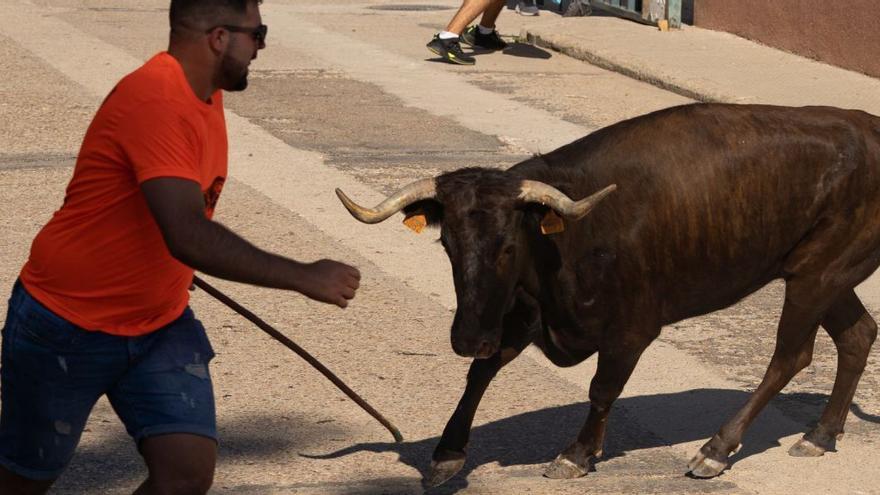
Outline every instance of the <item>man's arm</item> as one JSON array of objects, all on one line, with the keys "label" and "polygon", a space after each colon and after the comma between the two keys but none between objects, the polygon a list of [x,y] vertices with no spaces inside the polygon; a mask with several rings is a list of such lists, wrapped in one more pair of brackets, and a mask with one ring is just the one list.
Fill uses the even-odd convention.
[{"label": "man's arm", "polygon": [[313,299],[343,307],[353,298],[359,285],[360,275],[356,268],[331,260],[322,260],[312,263],[302,263],[261,250],[220,224],[205,217],[203,196],[198,183],[187,179],[162,177],[145,181],[140,187],[172,257],[192,268],[220,278],[267,287],[295,290]]}]

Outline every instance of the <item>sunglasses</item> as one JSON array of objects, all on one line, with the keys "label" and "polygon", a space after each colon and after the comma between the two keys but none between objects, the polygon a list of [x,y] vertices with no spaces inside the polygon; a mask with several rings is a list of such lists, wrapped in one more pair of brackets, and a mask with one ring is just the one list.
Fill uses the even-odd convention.
[{"label": "sunglasses", "polygon": [[246,27],[230,25],[217,25],[205,31],[209,33],[215,29],[220,28],[226,29],[228,31],[233,32],[250,34],[253,39],[258,43],[265,44],[268,28],[264,23],[256,27]]}]

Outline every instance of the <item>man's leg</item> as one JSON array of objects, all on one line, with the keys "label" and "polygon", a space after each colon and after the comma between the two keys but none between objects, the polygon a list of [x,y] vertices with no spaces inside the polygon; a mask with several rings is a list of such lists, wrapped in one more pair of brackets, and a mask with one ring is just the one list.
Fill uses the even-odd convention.
[{"label": "man's leg", "polygon": [[497,9],[491,19],[493,27],[495,21],[504,5],[504,1],[492,0],[464,0],[463,4],[447,26],[446,31],[457,34],[461,34],[466,27],[477,18],[480,14],[485,12],[484,17],[488,14],[487,9]]},{"label": "man's leg", "polygon": [[506,4],[506,0],[496,0],[488,6],[484,11],[479,24],[484,27],[489,28],[494,28],[498,17]]},{"label": "man's leg", "polygon": [[505,5],[505,0],[494,0],[483,13],[481,20],[479,25],[472,25],[464,30],[460,36],[461,42],[471,46],[495,51],[504,49],[508,47],[507,43],[503,41],[495,29],[495,22],[498,16]]},{"label": "man's leg", "polygon": [[10,299],[7,316],[2,332],[2,364],[0,370],[0,475],[0,495],[44,493],[67,466],[78,443],[90,411],[98,399],[124,368],[125,359],[119,355],[125,344],[109,336],[80,329],[54,314],[30,296],[20,284],[16,284]]},{"label": "man's leg", "polygon": [[486,28],[494,28],[494,23],[505,4],[505,0],[465,0],[460,8],[448,25],[445,31],[437,34],[431,42],[427,44],[428,49],[450,62],[466,65],[471,65],[475,63],[475,59],[462,51],[459,42],[460,37],[466,44],[497,50],[503,49],[507,45],[492,30],[490,40],[476,39],[480,37],[476,32],[476,26],[466,33],[464,29],[482,13],[483,17],[481,23]]},{"label": "man's leg", "polygon": [[190,310],[186,309],[181,317],[170,324],[150,334],[132,339],[129,347],[132,366],[107,394],[116,412],[137,444],[150,473],[136,493],[141,494],[201,494],[207,492],[212,483],[217,451],[215,409],[212,385],[208,365],[214,354],[203,327]]},{"label": "man's leg", "polygon": [[149,473],[147,480],[135,491],[135,495],[181,494],[205,494],[212,484],[217,452],[217,443],[212,439],[192,434],[167,434],[144,439],[140,446],[140,451],[146,462]]}]

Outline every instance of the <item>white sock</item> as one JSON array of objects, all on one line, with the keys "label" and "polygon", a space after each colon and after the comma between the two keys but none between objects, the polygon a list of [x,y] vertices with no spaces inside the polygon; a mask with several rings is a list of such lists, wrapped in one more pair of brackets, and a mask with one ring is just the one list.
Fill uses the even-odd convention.
[{"label": "white sock", "polygon": [[481,25],[478,25],[479,32],[484,35],[486,35],[490,34],[495,31],[494,27],[490,28],[485,27]]},{"label": "white sock", "polygon": [[441,31],[439,34],[439,38],[442,39],[455,39],[459,38],[459,34],[456,34],[451,32],[445,31]]}]

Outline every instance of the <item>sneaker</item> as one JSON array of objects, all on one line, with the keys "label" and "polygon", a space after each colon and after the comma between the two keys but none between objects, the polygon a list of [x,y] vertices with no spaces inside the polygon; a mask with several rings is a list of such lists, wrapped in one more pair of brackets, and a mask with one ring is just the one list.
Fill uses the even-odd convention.
[{"label": "sneaker", "polygon": [[449,62],[462,65],[475,65],[475,58],[464,53],[462,50],[458,39],[442,39],[436,34],[433,39],[426,45],[429,50]]},{"label": "sneaker", "polygon": [[509,45],[501,39],[496,30],[494,30],[489,34],[482,34],[477,25],[472,25],[465,29],[465,30],[460,37],[461,41],[473,47],[478,47],[493,50],[503,50]]},{"label": "sneaker", "polygon": [[539,15],[539,8],[535,5],[534,0],[518,0],[516,5],[515,10],[518,14],[526,16],[535,16]]}]

